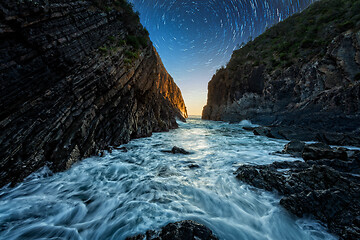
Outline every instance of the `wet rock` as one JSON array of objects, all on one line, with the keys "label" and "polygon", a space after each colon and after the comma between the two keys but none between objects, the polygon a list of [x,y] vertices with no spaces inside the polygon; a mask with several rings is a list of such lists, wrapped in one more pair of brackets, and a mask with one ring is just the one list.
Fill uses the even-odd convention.
[{"label": "wet rock", "polygon": [[187,151],[182,148],[181,148],[174,146],[171,151],[173,154],[179,154],[177,153],[182,154],[189,154],[191,153]]},{"label": "wet rock", "polygon": [[360,171],[360,158],[358,157],[356,158],[350,158],[346,161],[344,161],[337,159],[328,159],[310,160],[305,161],[313,166],[314,164],[328,166],[338,171],[351,174],[355,174],[359,175]]},{"label": "wet rock", "polygon": [[170,223],[158,231],[148,231],[144,234],[142,234],[131,237],[125,238],[128,240],[145,240],[143,239],[150,240],[214,240],[219,239],[213,235],[212,231],[205,226],[194,221],[188,220],[184,220],[186,221],[182,221],[174,223]]},{"label": "wet rock", "polygon": [[99,153],[100,158],[101,157],[105,157],[105,151],[101,150]]},{"label": "wet rock", "polygon": [[162,152],[176,154],[182,154],[186,155],[191,153],[187,151],[182,148],[180,148],[176,146],[175,146],[170,150],[161,150]]},{"label": "wet rock", "polygon": [[303,150],[302,156],[305,161],[309,160],[330,159],[336,159],[347,160],[348,157],[346,151],[342,149],[333,149],[328,145],[324,143],[316,143],[312,144],[306,144]]},{"label": "wet rock", "polygon": [[280,132],[273,128],[269,127],[255,127],[253,131],[254,135],[256,135],[265,136],[270,138],[285,139],[285,138]]},{"label": "wet rock", "polygon": [[[276,191],[283,196],[280,202],[281,205],[294,214],[300,217],[309,214],[325,223],[331,232],[335,233],[343,239],[360,239],[360,232],[358,216],[360,216],[360,155],[354,154],[348,157],[345,161],[334,156],[343,156],[342,153],[350,150],[345,149],[333,149],[327,145],[322,143],[305,145],[304,150],[308,145],[311,150],[314,160],[287,162],[277,162],[267,165],[256,165],[258,166],[246,165],[240,166],[235,173],[237,178],[255,187],[271,191]],[[297,153],[301,148],[302,144],[288,144],[289,146],[293,145]],[[328,157],[335,157],[329,160]]]},{"label": "wet rock", "polygon": [[253,131],[254,135],[266,136],[270,137],[270,128],[266,127],[255,127]]},{"label": "wet rock", "polygon": [[305,144],[304,142],[295,140],[296,141],[292,141],[285,145],[284,150],[283,149],[282,153],[290,154],[296,157],[301,157],[303,152],[304,146],[305,148]]},{"label": "wet rock", "polygon": [[250,127],[244,126],[243,129],[247,131],[254,131],[255,129],[255,127]]},{"label": "wet rock", "polygon": [[201,167],[197,164],[191,164],[187,166],[191,169],[197,168],[199,168]]}]

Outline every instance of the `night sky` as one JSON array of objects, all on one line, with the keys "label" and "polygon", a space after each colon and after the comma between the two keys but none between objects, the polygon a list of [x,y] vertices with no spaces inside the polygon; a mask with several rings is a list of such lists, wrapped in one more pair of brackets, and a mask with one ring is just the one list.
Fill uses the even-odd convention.
[{"label": "night sky", "polygon": [[134,5],[134,9],[140,12],[141,23],[148,29],[152,42],[159,53],[166,68],[182,91],[189,115],[200,115],[207,98],[207,84],[217,69],[228,62],[234,49],[243,42],[253,39],[260,34],[268,27],[305,8],[316,0],[200,0],[196,1],[186,0],[128,0]]}]

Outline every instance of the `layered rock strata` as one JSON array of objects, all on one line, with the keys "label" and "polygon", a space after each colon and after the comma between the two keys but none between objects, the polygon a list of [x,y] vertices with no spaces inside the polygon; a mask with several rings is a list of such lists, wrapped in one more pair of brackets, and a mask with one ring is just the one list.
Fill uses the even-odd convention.
[{"label": "layered rock strata", "polygon": [[0,2],[0,100],[0,185],[19,181],[46,164],[54,171],[64,170],[80,159],[93,155],[110,145],[120,145],[134,138],[149,136],[152,132],[165,131],[177,127],[176,118],[183,120],[187,117],[186,108],[179,89],[164,67],[149,39],[147,31],[139,24],[139,18],[125,1],[32,0],[17,1],[5,0]]}]

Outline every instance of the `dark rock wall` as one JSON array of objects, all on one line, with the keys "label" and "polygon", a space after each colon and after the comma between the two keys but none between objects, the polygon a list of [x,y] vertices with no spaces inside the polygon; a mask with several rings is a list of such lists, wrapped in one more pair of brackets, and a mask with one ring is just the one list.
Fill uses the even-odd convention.
[{"label": "dark rock wall", "polygon": [[336,37],[327,48],[326,56],[320,58],[316,58],[309,62],[298,64],[270,73],[263,70],[264,66],[257,67],[239,66],[236,72],[226,69],[221,70],[213,77],[208,86],[208,101],[203,111],[203,119],[224,120],[251,118],[259,114],[267,114],[288,112],[305,111],[340,112],[346,115],[359,114],[360,98],[360,83],[354,74],[360,72],[360,32],[349,32]]},{"label": "dark rock wall", "polygon": [[137,50],[132,46],[124,43],[128,35],[143,36],[145,31],[135,18],[129,18],[125,11],[108,7],[106,11],[99,8],[90,1],[63,0],[51,1],[40,0],[28,1],[19,1],[3,0],[0,4],[0,91],[0,186],[10,182],[16,182],[21,180],[32,172],[47,164],[55,171],[64,170],[80,159],[94,154],[110,145],[119,145],[135,138],[147,136],[156,131],[165,131],[178,127],[175,118],[183,120],[187,115],[181,92],[165,69],[158,55],[149,40]]},{"label": "dark rock wall", "polygon": [[[208,84],[208,101],[203,110],[202,118],[212,120],[237,121],[244,119],[250,119],[257,123],[268,125],[272,124],[295,125],[317,128],[331,128],[337,131],[359,131],[360,113],[360,44],[359,19],[356,25],[334,23],[336,16],[329,17],[329,21],[323,16],[323,12],[335,10],[327,7],[328,1],[324,1],[270,29],[242,49],[235,51],[227,67],[219,70]],[[349,17],[340,14],[338,18],[356,19],[360,17],[358,12],[351,8],[347,8]],[[322,34],[315,35],[306,30],[314,28],[319,32],[323,31],[329,37],[324,40],[317,40]],[[310,47],[305,48],[304,40],[306,35],[314,42]],[[320,28],[315,21],[322,18],[327,21]],[[304,21],[312,21],[313,25],[304,25]],[[276,48],[286,44],[291,47],[279,49]],[[348,28],[339,30],[339,25],[349,26]],[[353,1],[342,1],[350,6]],[[281,30],[290,35],[276,33]],[[305,27],[304,33],[299,31]]]}]

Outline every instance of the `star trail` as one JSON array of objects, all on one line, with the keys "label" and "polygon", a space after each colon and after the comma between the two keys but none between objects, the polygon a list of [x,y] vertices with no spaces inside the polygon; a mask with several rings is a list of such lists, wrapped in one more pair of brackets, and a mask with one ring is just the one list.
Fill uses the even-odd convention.
[{"label": "star trail", "polygon": [[129,0],[140,14],[141,23],[148,29],[152,42],[159,53],[166,68],[181,89],[190,115],[201,115],[202,107],[206,104],[207,85],[215,71],[230,60],[232,52],[242,44],[255,38],[269,27],[293,14],[302,10],[316,0],[200,0],[196,1],[182,0]]}]

